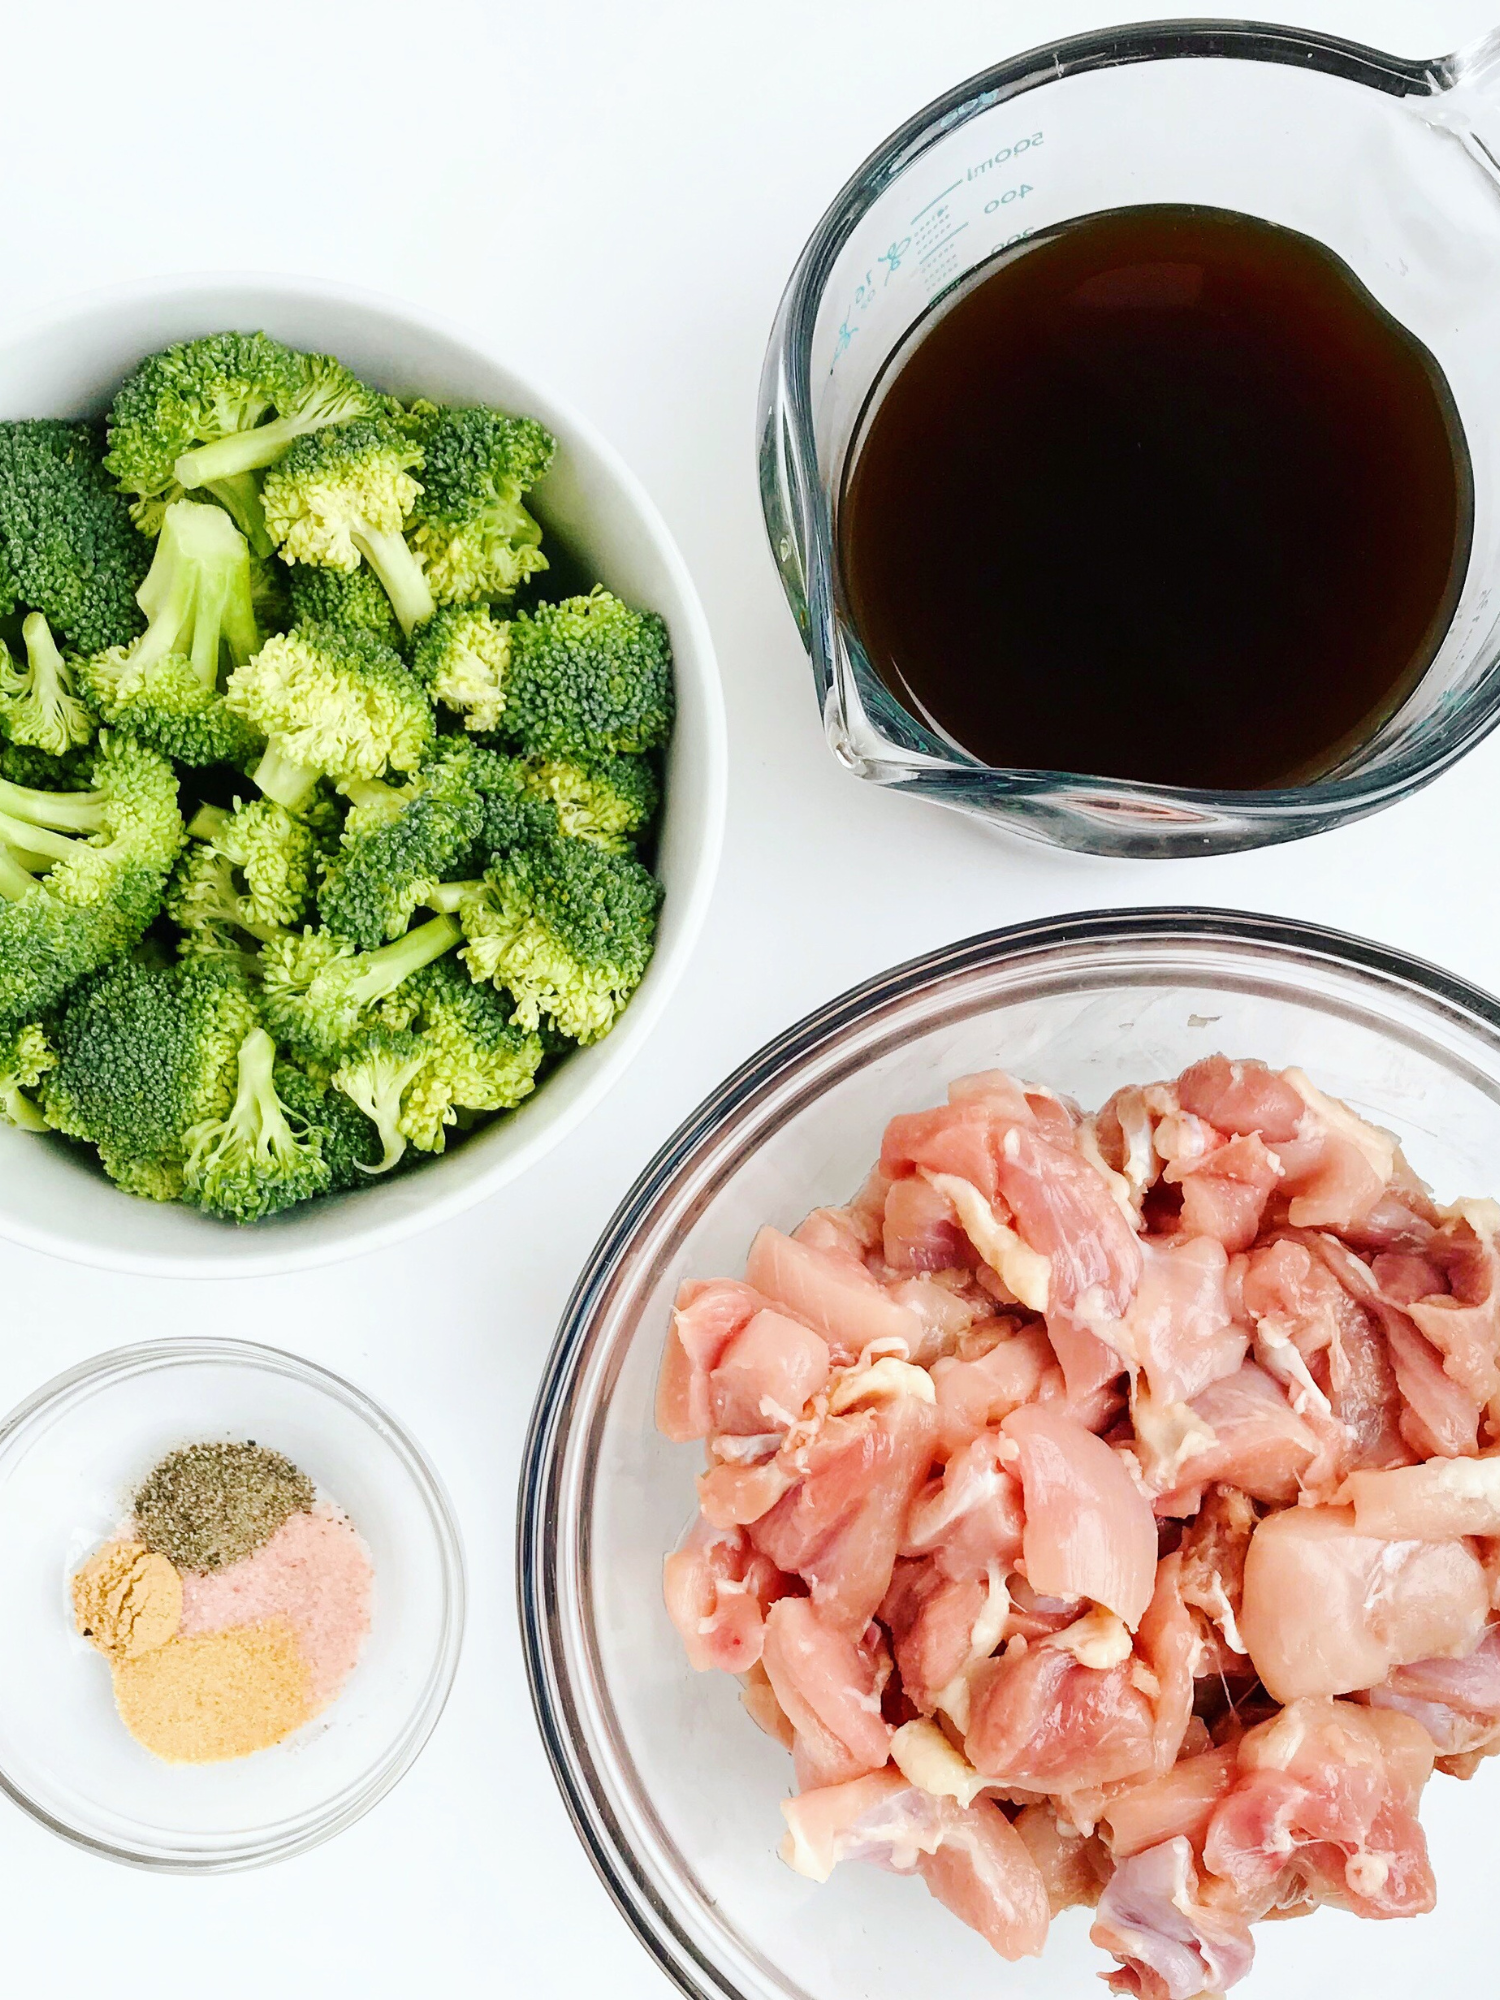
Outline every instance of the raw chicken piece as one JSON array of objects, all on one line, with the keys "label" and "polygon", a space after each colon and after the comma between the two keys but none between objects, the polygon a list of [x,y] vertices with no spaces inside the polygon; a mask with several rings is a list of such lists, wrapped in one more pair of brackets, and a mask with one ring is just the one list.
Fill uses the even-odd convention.
[{"label": "raw chicken piece", "polygon": [[1414,1466],[1353,1472],[1347,1483],[1347,1497],[1353,1506],[1360,1533],[1393,1538],[1441,1540],[1470,1535],[1500,1536],[1500,1455],[1480,1458],[1433,1459]]},{"label": "raw chicken piece", "polygon": [[789,1752],[795,1747],[795,1732],[789,1718],[781,1708],[763,1665],[758,1662],[741,1675],[741,1705],[763,1733]]},{"label": "raw chicken piece", "polygon": [[709,1378],[729,1340],[767,1303],[747,1285],[735,1281],[724,1280],[684,1284],[679,1293],[664,1353],[657,1394],[656,1420],[659,1431],[676,1443],[708,1436],[713,1426]]},{"label": "raw chicken piece", "polygon": [[1487,1583],[1480,1563],[1462,1542],[1393,1541],[1360,1534],[1351,1507],[1289,1509],[1270,1516],[1257,1526],[1246,1559],[1240,1629],[1257,1673],[1273,1698],[1287,1704],[1301,1697],[1336,1695],[1378,1685],[1394,1667],[1433,1656],[1458,1656],[1474,1649],[1489,1611]]},{"label": "raw chicken piece", "polygon": [[1076,1309],[1094,1319],[1122,1319],[1134,1295],[1141,1271],[1141,1253],[1137,1238],[1115,1202],[1104,1178],[1070,1146],[1062,1146],[1018,1125],[1007,1129],[1000,1145],[996,1173],[999,1191],[1014,1214],[1016,1229],[1027,1245],[1050,1262],[1051,1278],[1049,1309]]},{"label": "raw chicken piece", "polygon": [[1143,1369],[1152,1397],[1162,1404],[1189,1401],[1215,1381],[1234,1374],[1244,1359],[1249,1338],[1244,1328],[1234,1325],[1226,1297],[1227,1256],[1222,1243],[1201,1236],[1164,1244],[1148,1241],[1142,1245],[1143,1269],[1135,1297],[1123,1321],[1122,1350]]},{"label": "raw chicken piece", "polygon": [[[1422,1731],[1395,1714],[1380,1716],[1342,1701],[1298,1700],[1274,1719],[1248,1732],[1239,1745],[1239,1777],[1214,1814],[1204,1845],[1205,1865],[1233,1888],[1243,1909],[1253,1915],[1310,1902],[1335,1902],[1368,1917],[1412,1916],[1432,1908],[1435,1889],[1415,1808],[1432,1759]],[[1410,1734],[1388,1728],[1403,1723]]]},{"label": "raw chicken piece", "polygon": [[1040,1953],[1049,1921],[1046,1892],[1039,1870],[1021,1839],[997,1807],[981,1801],[966,1809],[913,1787],[899,1772],[888,1770],[851,1782],[804,1793],[782,1803],[789,1829],[781,1853],[792,1868],[816,1881],[826,1881],[839,1861],[862,1857],[900,1873],[920,1872],[930,1891],[1008,1960]]},{"label": "raw chicken piece", "polygon": [[1139,1627],[1138,1644],[1139,1654],[1156,1681],[1158,1689],[1152,1699],[1155,1720],[1153,1732],[1153,1767],[1158,1774],[1170,1771],[1180,1753],[1193,1712],[1196,1674],[1203,1649],[1193,1617],[1181,1594],[1183,1559],[1179,1551],[1158,1563],[1153,1596]]},{"label": "raw chicken piece", "polygon": [[1230,1136],[1258,1136],[1270,1146],[1297,1138],[1306,1108],[1303,1098],[1287,1079],[1255,1060],[1232,1061],[1218,1054],[1190,1066],[1177,1081],[1177,1098],[1183,1109]]},{"label": "raw chicken piece", "polygon": [[779,1450],[781,1438],[745,1441],[768,1443],[772,1455],[760,1461],[718,1463],[699,1476],[697,1484],[700,1506],[705,1520],[714,1528],[744,1527],[762,1518],[797,1482],[798,1476],[787,1455]]},{"label": "raw chicken piece", "polygon": [[883,1259],[893,1270],[912,1272],[944,1270],[972,1263],[974,1254],[950,1199],[926,1179],[916,1175],[891,1182],[885,1201],[883,1219]]},{"label": "raw chicken piece", "polygon": [[[1494,1233],[1500,1214],[1492,1215],[1493,1203],[1470,1203],[1430,1240],[1421,1258],[1407,1258],[1407,1264],[1425,1264],[1441,1272],[1442,1284],[1431,1293],[1409,1298],[1405,1308],[1418,1330],[1444,1358],[1446,1372],[1467,1391],[1476,1404],[1488,1405],[1500,1398],[1500,1259],[1496,1252]],[[1376,1275],[1379,1280],[1382,1260],[1376,1259]],[[1399,1273],[1410,1283],[1410,1270]]]},{"label": "raw chicken piece", "polygon": [[[970,1663],[976,1631],[990,1606],[989,1582],[983,1577],[952,1580],[930,1560],[905,1560],[898,1562],[892,1583],[880,1608],[881,1620],[891,1632],[892,1646],[904,1693],[919,1711],[929,1715],[939,1706],[946,1691]],[[997,1632],[989,1649],[999,1640]]]},{"label": "raw chicken piece", "polygon": [[823,1624],[809,1599],[785,1597],[771,1607],[766,1617],[762,1663],[780,1707],[799,1736],[817,1737],[821,1731],[834,1739],[859,1772],[881,1770],[889,1760],[890,1729],[881,1715],[880,1692],[890,1663],[864,1640],[857,1642]]},{"label": "raw chicken piece", "polygon": [[1085,1598],[1109,1608],[1133,1630],[1141,1621],[1154,1589],[1157,1536],[1150,1505],[1116,1452],[1079,1424],[1038,1404],[1012,1412],[1001,1424],[1002,1434],[1016,1449],[1025,1510],[1023,1546],[1026,1577],[1033,1589],[1048,1596]]},{"label": "raw chicken piece", "polygon": [[1243,1661],[1245,1650],[1239,1629],[1246,1554],[1258,1519],[1254,1505],[1244,1491],[1221,1485],[1210,1488],[1196,1517],[1184,1529],[1179,1551],[1182,1563],[1179,1588],[1185,1605],[1198,1610],[1216,1630],[1223,1648]]},{"label": "raw chicken piece", "polygon": [[[1257,1500],[1284,1505],[1296,1499],[1302,1475],[1318,1456],[1319,1440],[1306,1422],[1291,1407],[1283,1390],[1261,1369],[1248,1361],[1234,1374],[1212,1385],[1193,1400],[1190,1410],[1200,1427],[1169,1471],[1171,1489],[1213,1482],[1230,1484]],[[1160,1486],[1162,1477],[1149,1451],[1142,1461],[1149,1483]]]},{"label": "raw chicken piece", "polygon": [[1284,1073],[1307,1107],[1296,1137],[1277,1148],[1284,1170],[1282,1190],[1288,1198],[1288,1220],[1296,1227],[1344,1231],[1368,1214],[1385,1194],[1398,1172],[1399,1150],[1392,1136],[1360,1119],[1349,1107],[1319,1091],[1299,1069]]},{"label": "raw chicken piece", "polygon": [[960,1449],[978,1433],[1038,1396],[1045,1373],[1054,1366],[1054,1357],[1044,1329],[1033,1325],[996,1344],[987,1355],[968,1361],[952,1358],[939,1359],[930,1370],[937,1400],[939,1430],[943,1445],[952,1452]]},{"label": "raw chicken piece", "polygon": [[1280,1160],[1259,1137],[1251,1135],[1230,1139],[1198,1160],[1168,1166],[1163,1179],[1180,1187],[1182,1203],[1177,1229],[1182,1236],[1214,1239],[1228,1251],[1244,1251],[1256,1240],[1266,1208],[1283,1175]]},{"label": "raw chicken piece", "polygon": [[1062,1825],[1049,1805],[1035,1804],[1024,1807],[1013,1821],[1014,1829],[1024,1842],[1042,1876],[1051,1913],[1055,1917],[1071,1907],[1095,1907],[1112,1867],[1108,1855],[1096,1837],[1082,1834],[1070,1825]]},{"label": "raw chicken piece", "polygon": [[1031,1125],[1032,1116],[1019,1090],[1012,1087],[1012,1101],[979,1095],[925,1111],[898,1116],[885,1128],[879,1169],[894,1182],[919,1173],[957,1178],[978,1189],[986,1202],[993,1202],[998,1190],[996,1159],[999,1134],[1012,1125]]},{"label": "raw chicken piece", "polygon": [[1133,1784],[1114,1794],[1106,1806],[1102,1821],[1111,1853],[1123,1859],[1178,1836],[1186,1837],[1199,1853],[1218,1802],[1226,1795],[1238,1776],[1237,1746],[1229,1745],[1182,1759],[1166,1772]]},{"label": "raw chicken piece", "polygon": [[827,1386],[830,1370],[828,1346],[824,1339],[802,1323],[770,1308],[761,1310],[728,1339],[710,1376],[709,1391],[714,1431],[750,1437],[778,1428],[789,1430],[801,1416],[806,1404]]},{"label": "raw chicken piece", "polygon": [[700,1519],[679,1549],[667,1557],[664,1566],[664,1592],[667,1608],[683,1642],[690,1663],[698,1672],[716,1668],[738,1673],[749,1669],[761,1658],[766,1611],[782,1593],[784,1581],[773,1564],[752,1550],[742,1530],[716,1530]]},{"label": "raw chicken piece", "polygon": [[1121,1862],[1102,1893],[1090,1939],[1115,1956],[1121,1968],[1107,1980],[1113,1991],[1152,2000],[1195,2000],[1203,1993],[1221,1994],[1247,1974],[1255,1956],[1248,1926],[1241,1914],[1200,1901],[1198,1872],[1189,1840],[1178,1836]]},{"label": "raw chicken piece", "polygon": [[1397,1711],[1417,1721],[1425,1729],[1437,1752],[1446,1757],[1462,1756],[1492,1746],[1500,1737],[1500,1625],[1491,1625],[1473,1652],[1461,1658],[1427,1659],[1396,1669],[1385,1683],[1371,1691],[1368,1698],[1373,1707]]},{"label": "raw chicken piece", "polygon": [[965,1736],[965,1751],[974,1767],[1003,1786],[1061,1795],[1120,1782],[1150,1771],[1154,1754],[1154,1714],[1128,1663],[1103,1670],[1084,1666],[1069,1652],[1039,1641],[1021,1653],[1015,1649],[977,1669],[972,1682],[970,1723]]},{"label": "raw chicken piece", "polygon": [[791,1240],[810,1249],[857,1262],[863,1264],[867,1248],[863,1232],[852,1217],[849,1209],[824,1207],[813,1210],[793,1232]]},{"label": "raw chicken piece", "polygon": [[760,1294],[823,1334],[838,1361],[851,1361],[873,1341],[902,1340],[909,1353],[920,1345],[921,1327],[916,1315],[892,1300],[860,1262],[839,1253],[814,1249],[766,1226],[756,1235],[747,1260],[746,1279]]},{"label": "raw chicken piece", "polygon": [[828,1624],[854,1637],[863,1632],[888,1588],[912,1499],[926,1478],[933,1456],[936,1426],[933,1405],[904,1394],[847,1418],[830,1418],[807,1448],[809,1474],[748,1529],[752,1541],[782,1569],[801,1573],[814,1601]]},{"label": "raw chicken piece", "polygon": [[1017,1481],[1001,1464],[1002,1439],[986,1430],[956,1452],[916,1495],[908,1514],[902,1552],[906,1556],[932,1555],[939,1570],[953,1578],[985,1577],[993,1565],[1007,1573],[1022,1550],[1021,1490]]}]

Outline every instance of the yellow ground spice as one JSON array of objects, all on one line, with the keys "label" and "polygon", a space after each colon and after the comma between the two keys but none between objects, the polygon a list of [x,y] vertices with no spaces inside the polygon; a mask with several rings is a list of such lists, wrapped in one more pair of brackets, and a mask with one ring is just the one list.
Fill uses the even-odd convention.
[{"label": "yellow ground spice", "polygon": [[106,1544],[73,1576],[71,1588],[77,1630],[108,1656],[131,1659],[167,1644],[177,1632],[182,1615],[183,1593],[179,1573],[165,1557],[151,1552],[140,1542],[123,1540]]},{"label": "yellow ground spice", "polygon": [[207,1763],[240,1757],[280,1742],[311,1716],[309,1672],[292,1628],[286,1620],[277,1618],[208,1635],[173,1638],[167,1645],[114,1664],[114,1689],[117,1709],[125,1725],[146,1749],[168,1762]]}]

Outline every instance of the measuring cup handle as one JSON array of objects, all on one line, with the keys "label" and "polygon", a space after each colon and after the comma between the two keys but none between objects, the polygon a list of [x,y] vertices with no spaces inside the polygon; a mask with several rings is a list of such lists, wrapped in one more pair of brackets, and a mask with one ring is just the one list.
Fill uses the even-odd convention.
[{"label": "measuring cup handle", "polygon": [[1432,98],[1424,113],[1433,122],[1453,131],[1483,170],[1500,186],[1500,26],[1431,66]]}]

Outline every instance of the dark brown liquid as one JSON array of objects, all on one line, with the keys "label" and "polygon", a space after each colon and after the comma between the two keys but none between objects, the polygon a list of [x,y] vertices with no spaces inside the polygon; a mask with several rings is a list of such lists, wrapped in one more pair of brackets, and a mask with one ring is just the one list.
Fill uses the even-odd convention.
[{"label": "dark brown liquid", "polygon": [[1375,730],[1430,663],[1449,624],[1467,563],[1472,511],[1470,466],[1452,396],[1433,356],[1378,305],[1334,254],[1304,236],[1228,210],[1144,206],[1074,221],[1010,254],[933,311],[879,383],[839,512],[841,583],[849,613],[875,669],[907,712],[984,763],[1210,789],[1262,788],[1318,774]]}]

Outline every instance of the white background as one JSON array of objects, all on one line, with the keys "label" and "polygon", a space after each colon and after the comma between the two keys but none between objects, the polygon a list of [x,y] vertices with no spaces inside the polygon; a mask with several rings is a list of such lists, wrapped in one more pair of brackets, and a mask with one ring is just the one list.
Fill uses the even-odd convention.
[{"label": "white background", "polygon": [[[535,1740],[516,1643],[511,1548],[518,1454],[539,1369],[574,1274],[634,1173],[701,1096],[766,1038],[840,989],[896,961],[980,929],[1075,909],[1161,901],[1236,906],[1312,919],[1391,942],[1500,990],[1496,885],[1500,734],[1415,800],[1342,833],[1255,855],[1177,863],[1105,863],[1020,845],[842,775],[821,742],[808,671],[763,544],[754,473],[754,398],[763,345],[785,275],[825,204],[864,154],[921,103],[992,60],[1033,43],[1133,16],[1089,0],[423,0],[59,3],[5,8],[0,316],[118,280],[214,267],[315,274],[385,291],[465,322],[592,417],[640,473],[681,542],[715,631],[728,698],[732,764],[728,843],[717,903],[693,967],[642,1060],[609,1102],[522,1187],[402,1248],[307,1276],[242,1283],[166,1283],[91,1273],[0,1245],[0,1409],[77,1359],[128,1340],[209,1331],[272,1339],[351,1375],[407,1421],[441,1466],[466,1531],[473,1603],[465,1656],[448,1714],[415,1770],[366,1820],[314,1854],[257,1874],[191,1883],[147,1876],[80,1855],[14,1811],[0,1812],[0,1976],[11,1991],[140,2000],[191,1984],[219,1999],[476,1992],[664,1996],[668,1987],[629,1937],[576,1847]],[[1436,55],[1493,25],[1500,0],[1285,0],[1305,24],[1416,55]],[[1426,1925],[1348,1928],[1350,1981],[1421,1980]],[[1461,1869],[1455,1823],[1435,1858]],[[1294,1991],[1266,1959],[1260,1991]]]}]

